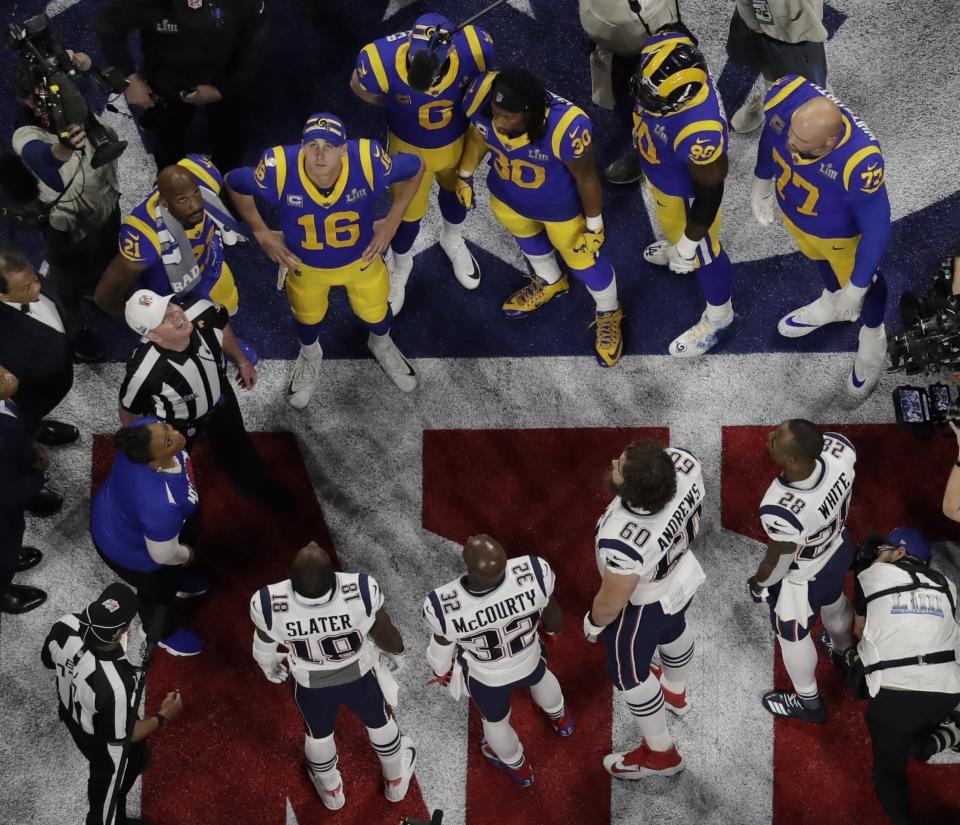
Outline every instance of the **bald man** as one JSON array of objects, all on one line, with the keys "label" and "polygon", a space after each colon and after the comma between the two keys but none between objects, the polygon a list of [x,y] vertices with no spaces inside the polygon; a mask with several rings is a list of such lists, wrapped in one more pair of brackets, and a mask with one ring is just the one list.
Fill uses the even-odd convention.
[{"label": "bald man", "polygon": [[345,706],[363,722],[382,766],[385,798],[394,803],[404,799],[415,770],[417,751],[409,737],[402,736],[384,694],[390,694],[390,704],[396,705],[396,685],[389,672],[399,668],[404,650],[403,640],[383,607],[383,596],[376,581],[366,574],[338,572],[328,553],[312,541],[296,554],[289,579],[263,587],[251,597],[250,612],[256,629],[253,638],[253,656],[269,681],[280,684],[292,673],[294,680],[293,696],[306,725],[305,750],[308,772],[324,805],[331,810],[341,809],[346,803],[333,729],[340,706]]},{"label": "bald man", "polygon": [[522,787],[532,786],[535,776],[518,737],[510,722],[512,691],[529,687],[533,698],[559,736],[571,736],[576,725],[567,711],[559,682],[548,668],[538,632],[541,625],[549,635],[558,633],[562,623],[562,613],[553,595],[555,575],[547,561],[531,554],[509,560],[503,546],[486,534],[469,537],[461,553],[468,574],[431,591],[424,600],[424,617],[433,634],[426,655],[438,682],[447,686],[454,698],[459,699],[465,689],[480,711],[484,734],[481,744],[482,755],[494,766]]},{"label": "bald man", "polygon": [[787,75],[770,88],[764,107],[765,125],[760,140],[751,200],[754,217],[763,226],[774,222],[774,200],[779,204],[784,224],[797,243],[801,252],[818,266],[823,285],[820,297],[780,318],[778,332],[789,339],[804,336],[831,322],[860,322],[858,347],[854,362],[843,383],[844,398],[851,404],[860,404],[874,390],[883,369],[886,352],[886,335],[883,323],[888,289],[880,268],[890,236],[890,206],[885,186],[884,162],[879,143],[866,125],[834,96],[799,75]]}]

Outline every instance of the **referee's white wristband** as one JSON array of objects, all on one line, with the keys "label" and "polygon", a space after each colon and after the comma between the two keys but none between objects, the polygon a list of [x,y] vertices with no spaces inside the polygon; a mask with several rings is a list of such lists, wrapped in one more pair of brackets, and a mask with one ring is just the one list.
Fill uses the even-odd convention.
[{"label": "referee's white wristband", "polygon": [[585,219],[587,229],[592,232],[597,232],[603,229],[604,225],[601,214],[596,216],[586,216]]},{"label": "referee's white wristband", "polygon": [[696,252],[699,242],[690,240],[684,233],[678,241],[676,247],[678,253],[683,259],[691,260],[696,256]]}]

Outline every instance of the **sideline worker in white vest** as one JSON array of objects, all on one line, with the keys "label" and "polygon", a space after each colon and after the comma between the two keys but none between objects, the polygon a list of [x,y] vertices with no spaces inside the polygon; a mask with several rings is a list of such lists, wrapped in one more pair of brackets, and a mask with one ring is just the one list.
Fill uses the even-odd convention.
[{"label": "sideline worker in white vest", "polygon": [[939,742],[938,751],[959,743],[956,709],[960,701],[960,628],[956,623],[957,587],[930,566],[931,548],[926,538],[916,529],[900,527],[878,541],[875,561],[858,575],[856,586],[854,634],[860,639],[857,650],[865,669],[869,701],[866,718],[871,737],[873,756],[873,784],[879,800],[892,825],[909,825],[914,822],[910,814],[906,766],[910,752],[922,759],[931,756],[930,741]]}]

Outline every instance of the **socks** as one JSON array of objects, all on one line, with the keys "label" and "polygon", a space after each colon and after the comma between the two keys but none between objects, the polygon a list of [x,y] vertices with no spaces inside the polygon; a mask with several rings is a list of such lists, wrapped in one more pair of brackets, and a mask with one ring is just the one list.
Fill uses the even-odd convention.
[{"label": "socks", "polygon": [[462,223],[452,223],[445,218],[442,221],[442,227],[440,237],[440,243],[441,245],[454,243],[462,239]]},{"label": "socks", "polygon": [[732,300],[728,300],[723,304],[718,306],[708,303],[706,305],[706,315],[708,319],[714,327],[721,328],[728,326],[733,320]]},{"label": "socks", "polygon": [[796,692],[802,704],[809,709],[820,707],[821,703],[815,675],[818,656],[812,638],[808,635],[796,642],[777,637],[780,645],[784,664]]},{"label": "socks", "polygon": [[661,682],[670,692],[678,694],[684,693],[689,666],[694,653],[694,644],[693,635],[688,627],[685,627],[680,636],[672,642],[659,645],[659,650],[662,668]]},{"label": "socks", "polygon": [[402,764],[401,737],[399,729],[395,720],[391,718],[382,728],[366,728],[372,745],[382,765],[383,775],[386,780],[395,780],[402,777]]},{"label": "socks", "polygon": [[560,280],[562,274],[553,251],[551,251],[547,254],[543,255],[532,255],[528,253],[524,253],[535,273],[539,278],[547,284],[553,284]]},{"label": "socks", "polygon": [[609,284],[601,290],[595,290],[588,286],[588,290],[595,300],[597,312],[608,312],[616,310],[619,306],[616,280],[615,277],[610,279]]},{"label": "socks", "polygon": [[560,685],[555,675],[548,668],[541,681],[530,688],[532,697],[537,705],[551,718],[560,719],[564,713],[564,699]]},{"label": "socks", "polygon": [[322,356],[322,350],[317,339],[312,344],[306,345],[301,345],[301,351],[308,360],[319,360]]},{"label": "socks", "polygon": [[663,696],[659,682],[650,675],[646,679],[635,687],[623,692],[630,711],[637,721],[641,735],[652,751],[668,751],[673,745],[673,740],[668,730]]},{"label": "socks", "polygon": [[506,717],[498,722],[490,722],[486,720],[482,720],[484,735],[490,747],[499,759],[508,766],[515,769],[521,768],[525,760],[523,747],[515,731],[509,723],[510,715],[509,712]]},{"label": "socks", "polygon": [[333,734],[323,738],[317,738],[306,736],[304,750],[309,767],[325,789],[332,791],[340,784],[341,780],[337,770],[338,758]]}]

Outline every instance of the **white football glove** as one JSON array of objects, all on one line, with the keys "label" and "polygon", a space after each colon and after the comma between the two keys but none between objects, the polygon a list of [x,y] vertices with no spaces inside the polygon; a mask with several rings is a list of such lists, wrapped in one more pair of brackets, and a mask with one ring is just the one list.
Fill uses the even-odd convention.
[{"label": "white football glove", "polygon": [[671,245],[665,250],[669,269],[676,274],[688,274],[694,272],[697,267],[696,251],[698,243],[691,241],[684,233],[676,245]]},{"label": "white football glove", "polygon": [[391,653],[383,650],[379,650],[379,660],[381,665],[387,669],[390,673],[395,674],[402,668],[405,661],[405,652],[395,653]]},{"label": "white football glove", "polygon": [[265,676],[271,682],[279,684],[284,682],[290,674],[285,664],[283,655],[279,651],[277,643],[261,639],[259,634],[255,632],[253,642],[253,655]]},{"label": "white football glove", "polygon": [[583,619],[583,629],[586,640],[591,643],[595,643],[598,639],[604,630],[605,626],[596,625],[592,620],[591,612],[589,610]]},{"label": "white football glove", "polygon": [[774,221],[775,215],[775,200],[773,192],[773,180],[760,178],[755,176],[752,184],[750,196],[751,208],[755,219],[760,225],[765,226],[771,225]]},{"label": "white football glove", "polygon": [[835,295],[834,304],[838,321],[855,321],[859,318],[862,306],[868,287],[857,287],[851,281]]}]

